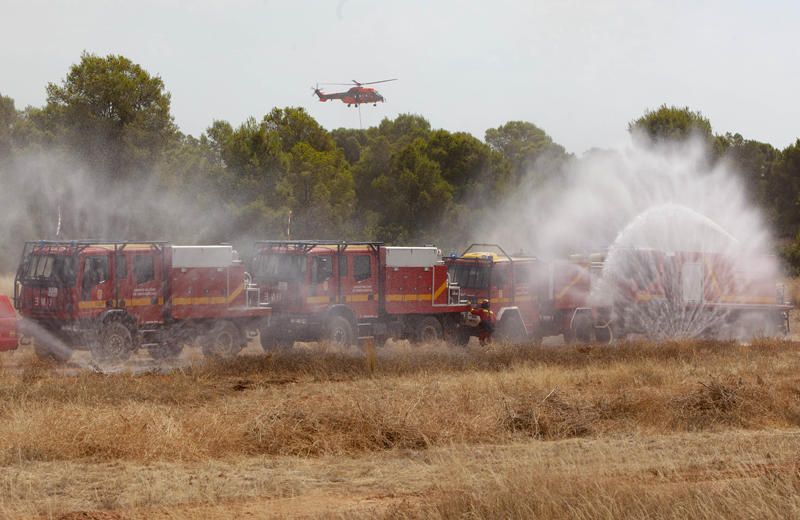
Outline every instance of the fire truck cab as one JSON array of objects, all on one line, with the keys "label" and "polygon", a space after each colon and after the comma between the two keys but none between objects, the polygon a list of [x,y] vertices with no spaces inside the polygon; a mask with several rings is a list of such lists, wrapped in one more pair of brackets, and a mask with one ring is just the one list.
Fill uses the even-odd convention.
[{"label": "fire truck cab", "polygon": [[510,255],[498,244],[472,244],[460,255],[452,255],[446,259],[451,279],[461,287],[462,294],[474,304],[483,299],[488,299],[497,319],[496,335],[499,339],[513,342],[538,341],[547,336],[564,335],[566,340],[576,339],[587,340],[592,331],[593,325],[591,310],[587,302],[590,286],[588,264],[579,260],[544,261],[532,256]]},{"label": "fire truck cab", "polygon": [[405,338],[420,342],[455,337],[462,333],[462,314],[468,312],[468,304],[461,300],[460,287],[450,281],[439,251],[434,247],[388,247],[379,242],[348,242],[299,240],[295,241],[261,241],[256,243],[256,251],[251,268],[254,284],[258,287],[260,304],[271,306],[273,313],[270,325],[261,329],[261,344],[265,350],[290,346],[296,341],[316,341],[322,339],[341,345],[352,345],[359,337],[372,336],[379,345],[391,338]]},{"label": "fire truck cab", "polygon": [[207,356],[233,356],[246,344],[248,332],[254,331],[269,318],[269,308],[248,305],[244,266],[230,246],[177,246],[164,242],[122,242],[82,240],[78,241],[39,241],[26,243],[16,276],[14,302],[23,319],[23,333],[34,338],[34,350],[41,356],[66,362],[74,349],[88,348],[97,361],[123,361],[140,347],[147,347],[152,357],[159,359],[178,356],[185,343],[198,342]]}]

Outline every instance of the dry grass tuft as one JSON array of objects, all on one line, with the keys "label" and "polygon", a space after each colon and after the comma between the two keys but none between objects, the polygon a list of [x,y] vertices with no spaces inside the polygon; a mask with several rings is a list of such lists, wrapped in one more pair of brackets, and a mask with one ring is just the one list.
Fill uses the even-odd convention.
[{"label": "dry grass tuft", "polygon": [[567,480],[562,474],[555,478],[519,466],[478,485],[474,482],[449,482],[441,486],[435,500],[426,504],[404,504],[386,514],[384,518],[479,519],[508,518],[551,518],[680,520],[685,518],[710,519],[724,518],[737,519],[765,518],[779,519],[796,517],[800,509],[800,487],[796,468],[773,469],[769,474],[754,475],[753,469],[743,466],[723,480],[705,486],[703,482],[666,482],[619,479],[594,480],[591,475]]},{"label": "dry grass tuft", "polygon": [[696,390],[684,396],[680,396],[675,400],[676,419],[683,422],[688,429],[703,429],[717,425],[726,425],[740,427],[746,426],[751,418],[763,416],[766,411],[763,407],[770,399],[764,388],[760,388],[746,382],[741,377],[729,376],[725,378],[711,377],[706,381],[698,382]]},{"label": "dry grass tuft", "polygon": [[591,405],[585,402],[572,402],[561,396],[556,388],[541,399],[535,399],[523,398],[521,403],[514,405],[506,403],[506,415],[502,418],[503,426],[513,434],[519,433],[540,439],[546,440],[563,439],[590,435],[597,418],[597,412]]},{"label": "dry grass tuft", "polygon": [[15,371],[5,370],[0,377],[0,463],[91,458],[95,460],[200,460],[245,455],[326,456],[463,444],[502,443],[523,439],[555,440],[637,432],[661,433],[742,428],[787,428],[800,425],[800,386],[796,375],[800,367],[794,342],[761,342],[748,347],[726,343],[674,343],[660,344],[642,343],[582,348],[516,348],[497,346],[491,350],[436,347],[421,351],[388,349],[380,353],[373,373],[359,357],[342,353],[286,352],[268,356],[246,357],[175,370],[171,373],[61,375],[51,366],[31,358]]},{"label": "dry grass tuft", "polygon": [[[25,350],[13,354],[14,363],[4,363],[0,376],[0,466],[18,475],[27,467],[57,467],[147,468],[173,465],[197,467],[255,459],[260,467],[294,459],[299,468],[370,457],[413,458],[408,475],[420,473],[441,450],[482,453],[478,461],[456,459],[439,464],[448,469],[425,487],[426,500],[394,501],[388,517],[477,518],[502,517],[667,518],[716,516],[775,518],[800,515],[795,465],[798,444],[776,438],[766,449],[782,453],[780,462],[763,453],[757,463],[741,460],[742,466],[712,467],[725,441],[719,440],[702,467],[691,467],[703,439],[756,431],[795,432],[800,425],[800,343],[764,339],[748,345],[720,342],[627,343],[609,346],[455,348],[437,344],[417,349],[398,343],[379,350],[372,368],[357,351],[341,352],[323,346],[181,367],[167,373],[116,373],[74,372],[41,362]],[[554,453],[547,461],[529,457],[524,464],[511,454],[497,464],[492,449],[520,445]],[[625,444],[588,471],[583,449],[609,438]],[[696,435],[696,448],[685,453],[683,467],[666,467],[657,457]],[[106,503],[95,498],[85,510],[116,510],[122,507],[109,483]],[[0,491],[25,489],[26,477],[0,478]],[[684,436],[676,441],[650,455],[649,442],[663,436]],[[53,518],[66,511],[60,502],[49,502]],[[258,494],[242,476],[239,493]],[[632,468],[618,472],[624,458]],[[21,512],[21,499],[8,507]],[[142,498],[142,503],[162,503],[154,498]],[[205,497],[200,491],[179,496]],[[649,466],[635,463],[650,456]],[[224,471],[234,475],[236,462]],[[307,489],[298,484],[290,494]],[[0,518],[5,502],[0,497]]]}]

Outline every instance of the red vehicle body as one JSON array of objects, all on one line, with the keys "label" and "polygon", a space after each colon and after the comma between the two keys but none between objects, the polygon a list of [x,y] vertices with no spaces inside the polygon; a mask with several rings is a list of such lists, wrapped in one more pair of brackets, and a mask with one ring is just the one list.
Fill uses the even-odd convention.
[{"label": "red vehicle body", "polygon": [[366,85],[384,83],[392,81],[396,81],[396,79],[389,79],[385,80],[363,83],[353,80],[351,81],[355,86],[343,92],[336,92],[327,94],[321,91],[318,84],[316,88],[312,87],[315,95],[319,98],[320,102],[325,102],[329,100],[340,100],[348,106],[355,105],[357,108],[360,104],[371,103],[375,105],[379,102],[385,102],[385,99],[375,88],[363,86]]},{"label": "red vehicle body", "polygon": [[566,340],[607,342],[633,333],[659,337],[692,336],[726,338],[743,337],[742,328],[747,334],[768,336],[788,333],[788,312],[792,307],[784,301],[783,286],[777,283],[777,274],[766,267],[773,264],[758,258],[733,258],[722,254],[687,252],[668,253],[651,250],[620,251],[619,267],[608,274],[604,270],[607,255],[573,256],[566,260],[542,261],[534,257],[510,256],[495,244],[474,244],[461,255],[446,259],[452,280],[460,285],[462,294],[473,303],[485,298],[489,299],[498,321],[496,333],[502,340],[519,341],[563,334]]},{"label": "red vehicle body", "polygon": [[6,351],[16,349],[18,345],[17,324],[16,314],[9,298],[4,295],[0,295],[0,351]]},{"label": "red vehicle body", "polygon": [[651,335],[656,328],[666,334],[731,338],[740,335],[738,328],[745,328],[747,334],[769,336],[788,333],[788,315],[791,305],[785,302],[784,286],[778,282],[773,262],[764,257],[737,257],[716,253],[686,251],[670,253],[647,249],[630,249],[615,252],[616,258],[607,260],[605,255],[595,255],[592,270],[596,280],[603,269],[605,263],[609,261],[606,286],[601,286],[592,299],[593,307],[610,321],[615,336],[620,337],[631,333]]},{"label": "red vehicle body", "polygon": [[290,345],[295,341],[311,341],[326,339],[334,343],[348,345],[354,343],[358,337],[371,336],[380,344],[390,337],[423,341],[464,336],[466,328],[462,326],[462,316],[470,307],[461,300],[459,287],[449,281],[447,269],[435,247],[388,247],[376,242],[264,241],[256,243],[257,251],[251,267],[254,283],[259,287],[261,303],[273,309],[272,322],[261,330],[261,342],[265,349]]},{"label": "red vehicle body", "polygon": [[361,104],[370,103],[374,105],[378,102],[385,102],[384,97],[378,93],[376,89],[368,87],[353,87],[345,92],[325,94],[319,89],[314,90],[320,101],[325,102],[329,100],[340,100],[349,107],[353,105],[357,106]]},{"label": "red vehicle body", "polygon": [[590,279],[587,261],[565,261],[547,262],[531,256],[509,255],[497,244],[472,244],[463,254],[445,259],[452,280],[460,286],[463,295],[474,304],[483,299],[488,299],[497,319],[496,335],[501,339],[510,341],[539,340],[544,337],[564,334],[567,339],[575,335],[575,318],[590,310],[587,300],[590,290]]},{"label": "red vehicle body", "polygon": [[140,346],[145,346],[155,359],[177,356],[185,343],[198,341],[207,355],[235,355],[246,343],[248,333],[254,334],[269,318],[270,310],[248,301],[248,287],[243,263],[237,259],[231,246],[177,246],[162,242],[39,241],[26,243],[15,279],[15,305],[23,318],[23,333],[34,338],[34,347],[38,354],[64,361],[70,357],[72,349],[88,347],[97,360],[114,361],[126,359]]}]

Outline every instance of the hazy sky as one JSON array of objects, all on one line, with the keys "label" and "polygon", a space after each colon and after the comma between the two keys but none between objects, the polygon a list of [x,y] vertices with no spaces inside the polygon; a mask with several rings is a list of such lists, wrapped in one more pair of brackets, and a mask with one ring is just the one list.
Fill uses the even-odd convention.
[{"label": "hazy sky", "polygon": [[0,93],[12,97],[19,107],[44,104],[46,82],[60,81],[82,52],[123,54],[163,79],[172,96],[174,118],[183,131],[197,136],[216,118],[238,124],[251,115],[259,118],[275,106],[303,106],[326,128],[359,127],[358,112],[340,103],[316,102],[309,87],[318,82],[373,81],[396,76],[400,81],[379,86],[388,103],[362,109],[364,127],[404,112],[420,113],[437,128],[470,132],[482,139],[486,129],[516,119],[536,123],[572,152],[581,153],[591,147],[608,147],[627,142],[626,123],[662,103],[690,106],[708,116],[716,132],[735,131],[782,148],[800,136],[800,1],[675,1],[547,0],[474,2],[331,0],[307,1],[18,1],[0,0]]}]

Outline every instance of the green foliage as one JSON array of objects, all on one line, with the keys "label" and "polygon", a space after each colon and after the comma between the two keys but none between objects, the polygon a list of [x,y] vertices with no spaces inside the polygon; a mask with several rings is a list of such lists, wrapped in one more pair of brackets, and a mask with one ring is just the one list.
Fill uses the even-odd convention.
[{"label": "green foliage", "polygon": [[0,95],[0,163],[6,160],[10,157],[12,144],[12,137],[11,133],[16,121],[16,111],[14,106],[14,102],[11,98]]},{"label": "green foliage", "polygon": [[725,160],[731,163],[734,168],[742,177],[748,195],[752,203],[762,206],[774,224],[778,224],[780,212],[776,206],[768,204],[768,197],[774,180],[773,167],[780,155],[779,151],[769,144],[743,138],[740,134],[727,133],[723,136],[717,136],[715,148],[717,152]]},{"label": "green foliage", "polygon": [[110,177],[131,175],[135,173],[149,172],[170,140],[177,134],[170,111],[170,94],[165,91],[164,83],[159,77],[150,75],[139,65],[122,56],[112,55],[104,57],[83,53],[80,63],[72,66],[65,79],[59,84],[50,83],[47,87],[47,104],[43,113],[45,129],[53,133],[57,141],[65,144],[74,151],[79,151],[96,170],[104,171]]},{"label": "green foliage", "polygon": [[778,248],[778,253],[783,262],[787,267],[788,274],[793,277],[797,277],[800,276],[800,233],[793,239],[795,240],[783,245]]},{"label": "green foliage", "polygon": [[291,150],[289,156],[289,166],[282,179],[278,190],[293,215],[292,232],[294,236],[309,237],[345,236],[350,226],[350,219],[353,213],[355,198],[355,190],[352,174],[341,150],[319,150],[305,142],[298,142]]},{"label": "green foliage", "polygon": [[352,165],[358,162],[360,158],[362,150],[369,144],[369,139],[366,132],[363,130],[339,128],[332,131],[331,135],[337,147],[342,149],[348,162]]},{"label": "green foliage", "polygon": [[800,228],[800,138],[795,143],[784,149],[776,159],[770,173],[769,181],[766,189],[765,204],[770,210],[776,225],[779,236],[790,237],[797,233]]},{"label": "green foliage", "polygon": [[695,112],[686,107],[680,108],[664,104],[654,111],[648,109],[643,116],[629,123],[628,130],[635,136],[639,135],[645,136],[654,142],[663,141],[681,141],[697,135],[710,143],[712,138],[712,128],[710,122],[699,111]]},{"label": "green foliage", "polygon": [[335,143],[328,132],[302,108],[287,108],[283,109],[275,108],[263,118],[262,125],[266,131],[278,137],[283,151],[288,153],[297,143],[305,143],[319,151],[332,151],[335,147]]},{"label": "green foliage", "polygon": [[[491,214],[510,194],[555,182],[554,189],[561,188],[565,163],[573,158],[543,130],[531,122],[511,121],[485,132],[485,142],[467,133],[436,129],[421,115],[403,114],[365,130],[345,129],[326,130],[301,107],[274,108],[259,119],[251,117],[238,126],[215,120],[198,138],[177,132],[170,113],[170,97],[161,79],[122,56],[84,54],[60,83],[47,85],[47,105],[17,110],[11,98],[0,96],[0,182],[5,186],[25,187],[20,193],[36,192],[38,179],[47,178],[63,190],[56,202],[69,208],[81,187],[70,187],[71,168],[76,164],[111,195],[116,185],[143,187],[136,200],[151,199],[147,208],[170,208],[152,211],[135,226],[122,226],[120,232],[190,241],[229,241],[245,238],[308,238],[377,239],[396,244],[431,242],[444,246],[460,246],[476,223]],[[782,151],[737,134],[713,135],[710,122],[700,112],[664,105],[629,123],[629,131],[652,141],[684,140],[697,133],[711,148],[710,160],[727,160],[740,172],[751,199],[765,210],[780,238],[794,237],[800,227],[800,140]],[[46,237],[53,222],[52,208],[37,201],[28,201],[17,229],[33,230]],[[34,176],[29,165],[13,170],[14,161],[23,156],[36,157],[41,150],[49,160],[35,164],[37,175],[66,158],[80,157],[80,161],[65,162],[64,176]],[[800,272],[800,236],[781,252]],[[113,214],[124,222],[133,202],[125,201]],[[81,223],[88,209],[79,207],[71,221]],[[172,212],[186,214],[188,218],[173,218]],[[25,173],[13,179],[12,170]]]},{"label": "green foliage", "polygon": [[485,137],[486,141],[492,149],[502,154],[511,164],[514,182],[520,182],[529,177],[533,177],[538,185],[545,182],[550,175],[558,173],[562,164],[568,157],[563,147],[553,142],[552,138],[545,132],[532,123],[521,121],[511,121],[497,128],[487,129]]}]

